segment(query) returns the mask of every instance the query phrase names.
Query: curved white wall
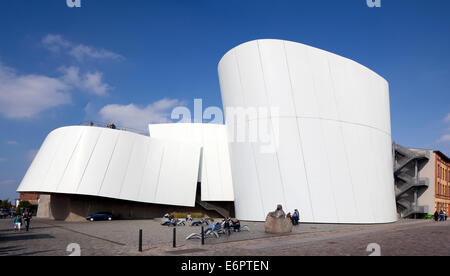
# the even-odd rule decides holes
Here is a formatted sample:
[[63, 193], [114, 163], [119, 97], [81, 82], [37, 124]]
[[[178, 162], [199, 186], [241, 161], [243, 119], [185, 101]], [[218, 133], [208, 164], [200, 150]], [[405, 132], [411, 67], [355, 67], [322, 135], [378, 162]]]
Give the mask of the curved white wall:
[[[324, 223], [380, 223], [396, 221], [396, 212], [392, 162], [389, 96], [388, 83], [374, 72], [355, 62], [328, 52], [297, 43], [278, 40], [259, 40], [245, 43], [229, 51], [219, 63], [219, 76], [225, 112], [230, 107], [255, 107], [278, 108], [278, 113], [259, 114], [246, 119], [249, 125], [263, 122], [268, 124], [280, 140], [274, 153], [261, 152], [259, 143], [231, 142], [230, 149], [237, 217], [246, 220], [264, 221], [267, 213], [273, 210], [280, 202], [288, 212], [298, 207], [302, 221]], [[227, 123], [231, 133], [235, 126], [227, 116]]]
[[234, 197], [229, 150], [227, 135], [227, 130], [225, 125], [214, 124], [184, 123], [176, 124], [153, 124], [149, 125], [149, 132], [151, 137], [156, 138], [163, 139], [167, 141], [174, 141], [186, 143], [191, 143], [201, 145], [202, 149], [202, 156], [198, 181], [201, 182], [201, 201], [233, 201]]
[[104, 128], [77, 126], [59, 128], [50, 133], [47, 137], [17, 190], [19, 192], [33, 192], [75, 194], [97, 196], [141, 202], [195, 207], [195, 199], [201, 149], [199, 145], [165, 141], [129, 132]]

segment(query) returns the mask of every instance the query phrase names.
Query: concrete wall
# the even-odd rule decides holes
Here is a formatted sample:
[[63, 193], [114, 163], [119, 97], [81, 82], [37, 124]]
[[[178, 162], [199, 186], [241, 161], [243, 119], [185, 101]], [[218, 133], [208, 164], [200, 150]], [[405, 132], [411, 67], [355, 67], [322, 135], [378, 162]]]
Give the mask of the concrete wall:
[[218, 217], [217, 213], [210, 211], [206, 211], [198, 206], [194, 207], [174, 206], [151, 204], [105, 198], [99, 197], [75, 195], [53, 194], [50, 196], [50, 213], [49, 218], [57, 220], [72, 221], [86, 221], [86, 217], [95, 213], [107, 212], [112, 213], [115, 218], [120, 219], [146, 219], [159, 218], [169, 212], [182, 212], [201, 213], [206, 214], [211, 217]]
[[37, 213], [37, 217], [40, 218], [49, 218], [50, 216], [50, 199], [51, 199], [50, 195], [41, 194], [39, 198], [38, 208]]
[[[428, 152], [429, 152], [430, 159], [419, 171], [419, 176], [422, 180], [422, 178], [429, 178], [429, 187], [421, 194], [419, 194], [418, 201], [419, 206], [428, 206], [428, 213], [432, 214], [435, 210], [435, 154], [432, 150], [424, 150]], [[410, 149], [411, 151], [420, 152], [425, 151], [421, 149]]]

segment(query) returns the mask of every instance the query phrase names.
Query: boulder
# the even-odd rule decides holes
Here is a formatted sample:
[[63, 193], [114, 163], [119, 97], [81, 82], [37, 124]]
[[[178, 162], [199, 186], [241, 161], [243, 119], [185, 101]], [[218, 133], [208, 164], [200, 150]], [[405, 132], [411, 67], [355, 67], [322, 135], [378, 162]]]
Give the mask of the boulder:
[[288, 233], [292, 232], [293, 225], [290, 219], [286, 217], [281, 205], [278, 205], [276, 210], [273, 212], [271, 212], [267, 215], [265, 223], [265, 232], [275, 234]]
[[291, 220], [287, 218], [276, 218], [268, 216], [266, 219], [265, 226], [265, 232], [268, 233], [276, 234], [287, 233], [291, 233], [293, 228], [293, 226]]

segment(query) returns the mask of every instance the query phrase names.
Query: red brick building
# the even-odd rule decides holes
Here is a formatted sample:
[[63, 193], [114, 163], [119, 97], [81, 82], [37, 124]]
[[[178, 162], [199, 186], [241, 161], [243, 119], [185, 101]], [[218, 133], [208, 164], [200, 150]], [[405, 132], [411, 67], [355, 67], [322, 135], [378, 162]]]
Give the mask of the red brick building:
[[435, 183], [434, 181], [435, 189], [435, 210], [441, 210], [441, 209], [445, 210], [448, 214], [450, 210], [450, 159], [445, 155], [439, 151], [435, 151], [435, 170], [436, 168], [435, 177]]
[[27, 201], [31, 203], [33, 205], [38, 205], [39, 201], [39, 198], [40, 194], [36, 193], [20, 193], [20, 195], [19, 202], [23, 201]]

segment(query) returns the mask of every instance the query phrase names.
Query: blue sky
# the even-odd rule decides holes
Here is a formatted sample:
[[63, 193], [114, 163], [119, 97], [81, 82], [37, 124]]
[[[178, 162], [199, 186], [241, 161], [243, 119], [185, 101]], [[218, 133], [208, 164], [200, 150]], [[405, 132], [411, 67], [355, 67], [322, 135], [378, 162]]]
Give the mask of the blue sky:
[[122, 125], [145, 130], [145, 123], [165, 121], [174, 106], [182, 104], [192, 107], [194, 98], [202, 98], [204, 106], [221, 106], [217, 67], [220, 58], [231, 48], [249, 40], [264, 38], [276, 38], [296, 41], [336, 53], [354, 60], [370, 68], [388, 80], [390, 85], [392, 131], [393, 139], [402, 145], [438, 149], [450, 156], [450, 2], [445, 0], [381, 0], [382, 8], [368, 8], [365, 0], [177, 0], [81, 0], [82, 8], [68, 8], [65, 0], [3, 0], [0, 10], [0, 198], [16, 198], [15, 191], [42, 142], [50, 131], [61, 126], [76, 125], [89, 120], [101, 121], [120, 120]]

